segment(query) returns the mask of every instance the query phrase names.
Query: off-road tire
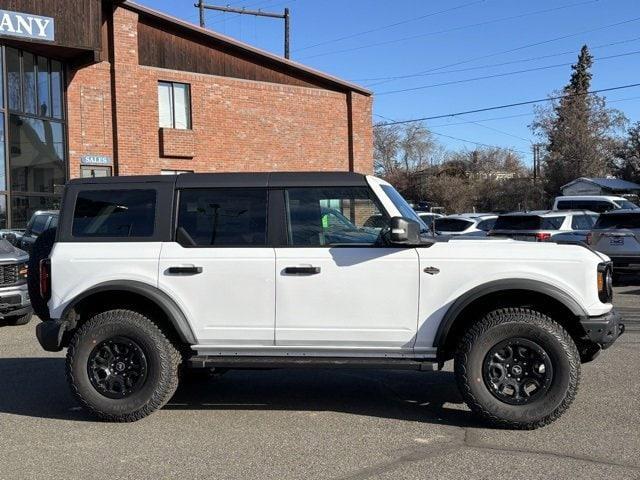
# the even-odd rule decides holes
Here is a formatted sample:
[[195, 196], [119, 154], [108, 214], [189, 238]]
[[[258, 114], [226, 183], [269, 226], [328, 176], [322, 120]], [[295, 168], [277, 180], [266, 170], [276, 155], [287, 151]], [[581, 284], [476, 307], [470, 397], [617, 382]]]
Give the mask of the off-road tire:
[[42, 297], [40, 293], [40, 260], [48, 258], [55, 242], [57, 228], [51, 228], [42, 233], [36, 240], [33, 245], [28, 264], [28, 276], [27, 281], [29, 294], [32, 307], [35, 313], [42, 321], [46, 321], [50, 319], [47, 303]]
[[25, 314], [15, 317], [6, 317], [6, 322], [8, 325], [15, 326], [21, 326], [26, 325], [31, 321], [32, 317], [32, 312], [28, 312], [30, 313]]
[[[567, 409], [575, 398], [579, 386], [580, 370], [580, 356], [575, 344], [568, 332], [558, 323], [547, 316], [535, 310], [527, 308], [505, 308], [492, 311], [468, 329], [459, 343], [455, 357], [455, 376], [463, 398], [472, 411], [494, 426], [513, 429], [535, 429], [549, 424], [558, 419]], [[497, 398], [490, 392], [483, 378], [483, 367], [485, 358], [494, 346], [510, 338], [524, 338], [532, 341], [544, 348], [553, 366], [553, 377], [547, 391], [531, 403], [522, 405], [512, 405]]]
[[[178, 350], [152, 320], [139, 313], [128, 310], [110, 310], [96, 315], [82, 325], [72, 338], [68, 349], [66, 363], [67, 378], [74, 395], [84, 407], [104, 421], [117, 422], [131, 422], [139, 420], [161, 408], [171, 399], [178, 386], [178, 373], [181, 360], [181, 356]], [[143, 350], [147, 360], [147, 377], [140, 389], [125, 398], [109, 398], [100, 393], [90, 381], [88, 367], [89, 358], [95, 346], [108, 339], [116, 337], [125, 337], [137, 343]]]

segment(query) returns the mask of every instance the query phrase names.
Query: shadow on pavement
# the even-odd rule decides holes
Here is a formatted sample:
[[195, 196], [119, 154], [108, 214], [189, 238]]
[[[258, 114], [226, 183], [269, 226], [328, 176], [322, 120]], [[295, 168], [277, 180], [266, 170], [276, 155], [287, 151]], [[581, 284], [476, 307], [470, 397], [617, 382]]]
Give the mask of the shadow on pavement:
[[[222, 376], [205, 378], [201, 380], [183, 379], [177, 393], [164, 409], [171, 410], [229, 410], [330, 411], [384, 418], [458, 426], [479, 426], [474, 416], [463, 407], [452, 372], [425, 372], [353, 370], [264, 370], [259, 371], [231, 371]], [[0, 414], [7, 414], [76, 421], [95, 421], [94, 417], [80, 409], [70, 392], [65, 379], [63, 358], [0, 358]]]

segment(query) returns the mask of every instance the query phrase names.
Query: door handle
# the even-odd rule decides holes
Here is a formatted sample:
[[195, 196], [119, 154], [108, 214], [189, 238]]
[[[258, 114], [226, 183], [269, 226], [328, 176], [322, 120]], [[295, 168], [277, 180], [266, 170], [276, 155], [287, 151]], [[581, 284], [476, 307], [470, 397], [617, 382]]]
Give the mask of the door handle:
[[302, 266], [298, 267], [286, 267], [283, 272], [288, 275], [298, 275], [302, 276], [307, 275], [315, 275], [321, 273], [321, 268], [312, 266]]
[[190, 266], [177, 266], [169, 267], [166, 273], [170, 275], [194, 275], [202, 273], [203, 269], [202, 267], [197, 267], [192, 265]]

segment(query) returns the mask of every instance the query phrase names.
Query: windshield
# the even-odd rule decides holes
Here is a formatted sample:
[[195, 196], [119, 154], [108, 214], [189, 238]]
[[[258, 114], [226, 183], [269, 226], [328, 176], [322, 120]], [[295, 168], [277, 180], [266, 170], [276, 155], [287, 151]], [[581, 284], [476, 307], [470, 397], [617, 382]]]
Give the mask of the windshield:
[[639, 207], [633, 203], [627, 200], [618, 200], [614, 202], [622, 209], [631, 209], [635, 210], [640, 209], [640, 207]]
[[595, 225], [594, 229], [640, 229], [640, 214], [633, 213], [621, 214], [614, 213], [610, 214], [601, 215]]
[[421, 233], [428, 233], [429, 229], [422, 219], [421, 219], [401, 195], [390, 185], [381, 185], [381, 188], [400, 213], [402, 217], [413, 220], [419, 223], [421, 227]]

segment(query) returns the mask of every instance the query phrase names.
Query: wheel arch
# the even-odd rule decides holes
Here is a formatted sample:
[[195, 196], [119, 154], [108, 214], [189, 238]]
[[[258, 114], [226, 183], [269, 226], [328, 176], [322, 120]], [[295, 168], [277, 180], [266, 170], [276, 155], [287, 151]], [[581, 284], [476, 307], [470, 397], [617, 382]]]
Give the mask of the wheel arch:
[[77, 295], [63, 310], [61, 319], [66, 320], [72, 329], [77, 328], [78, 324], [85, 320], [88, 314], [105, 308], [127, 306], [135, 308], [150, 309], [162, 315], [160, 326], [170, 330], [176, 340], [184, 344], [192, 345], [198, 343], [185, 314], [171, 297], [159, 289], [146, 283], [132, 280], [122, 280], [120, 281], [109, 281], [94, 286]]
[[576, 299], [556, 286], [539, 281], [519, 278], [521, 279], [504, 279], [490, 282], [476, 287], [461, 295], [449, 308], [445, 314], [437, 330], [434, 341], [439, 361], [444, 361], [452, 358], [452, 354], [455, 349], [456, 341], [462, 334], [472, 317], [480, 318], [493, 309], [508, 306], [534, 306], [551, 315], [568, 330], [574, 340], [578, 341], [585, 333], [580, 324], [579, 319], [588, 317], [588, 313]]

